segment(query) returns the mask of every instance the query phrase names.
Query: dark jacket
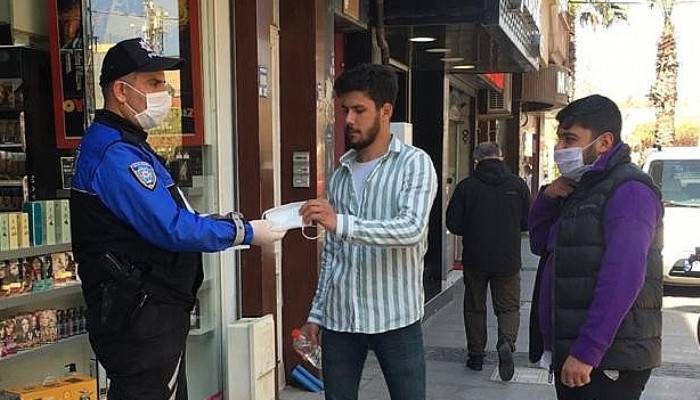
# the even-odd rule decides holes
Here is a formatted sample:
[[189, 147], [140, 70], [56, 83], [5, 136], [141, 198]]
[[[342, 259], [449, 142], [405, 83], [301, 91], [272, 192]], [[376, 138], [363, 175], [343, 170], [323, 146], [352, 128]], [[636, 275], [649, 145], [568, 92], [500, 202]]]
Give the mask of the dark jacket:
[[458, 185], [449, 203], [446, 219], [447, 226], [451, 233], [462, 236], [463, 240], [462, 262], [465, 268], [474, 268], [483, 272], [508, 274], [517, 272], [521, 266], [521, 231], [526, 231], [528, 224], [527, 219], [530, 201], [529, 191], [525, 182], [519, 177], [510, 172], [501, 160], [482, 160], [478, 165], [473, 176], [465, 179]]

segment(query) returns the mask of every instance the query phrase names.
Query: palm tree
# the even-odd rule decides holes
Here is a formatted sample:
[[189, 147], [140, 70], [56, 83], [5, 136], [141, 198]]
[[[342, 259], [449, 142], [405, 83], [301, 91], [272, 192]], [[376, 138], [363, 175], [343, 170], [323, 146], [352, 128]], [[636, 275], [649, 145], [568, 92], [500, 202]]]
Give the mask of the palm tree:
[[661, 6], [664, 16], [664, 27], [657, 47], [656, 80], [652, 86], [648, 96], [656, 110], [655, 137], [655, 146], [669, 146], [675, 144], [675, 112], [677, 96], [677, 83], [678, 73], [677, 48], [675, 38], [675, 29], [671, 17], [675, 0], [655, 0], [650, 4]]
[[[648, 0], [651, 7], [659, 6], [663, 11], [664, 19], [664, 27], [657, 47], [656, 80], [652, 86], [648, 97], [656, 109], [656, 117], [654, 137], [654, 141], [657, 146], [666, 146], [673, 145], [675, 141], [675, 111], [677, 96], [677, 81], [679, 65], [677, 59], [677, 48], [675, 38], [675, 29], [671, 17], [676, 0]], [[584, 25], [600, 26], [607, 28], [616, 22], [627, 20], [626, 7], [607, 0], [574, 0], [569, 3], [569, 9], [572, 20], [571, 26], [573, 36], [576, 17]], [[574, 70], [575, 60], [575, 48], [572, 43], [573, 52], [571, 56], [572, 71]]]
[[574, 18], [578, 18], [582, 25], [600, 26], [607, 28], [616, 22], [627, 20], [627, 11], [626, 6], [607, 0], [582, 0], [578, 1], [570, 1], [569, 6], [570, 13]]
[[[572, 40], [570, 44], [569, 59], [569, 65], [571, 72], [572, 90], [575, 82], [576, 58], [576, 23], [577, 19], [582, 25], [589, 25], [595, 27], [609, 28], [614, 23], [627, 20], [627, 7], [608, 0], [576, 0], [568, 2], [569, 11], [569, 23]], [[573, 92], [569, 95], [573, 99]]]

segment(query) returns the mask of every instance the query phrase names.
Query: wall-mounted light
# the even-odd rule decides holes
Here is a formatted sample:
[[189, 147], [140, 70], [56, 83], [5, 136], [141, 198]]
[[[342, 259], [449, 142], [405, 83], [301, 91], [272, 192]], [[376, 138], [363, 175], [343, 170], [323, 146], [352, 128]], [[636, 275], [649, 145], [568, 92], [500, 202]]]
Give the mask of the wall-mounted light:
[[453, 69], [462, 70], [467, 70], [474, 69], [475, 67], [475, 65], [469, 64], [466, 64], [462, 65], [457, 65], [452, 67]]
[[464, 61], [464, 58], [460, 57], [446, 57], [439, 59], [444, 62], [457, 62]]
[[436, 38], [432, 37], [424, 36], [421, 36], [417, 37], [413, 37], [409, 39], [410, 41], [420, 43], [426, 43], [436, 41]]
[[451, 50], [447, 48], [432, 48], [424, 50], [428, 53], [444, 53], [444, 54], [452, 52], [451, 51]]

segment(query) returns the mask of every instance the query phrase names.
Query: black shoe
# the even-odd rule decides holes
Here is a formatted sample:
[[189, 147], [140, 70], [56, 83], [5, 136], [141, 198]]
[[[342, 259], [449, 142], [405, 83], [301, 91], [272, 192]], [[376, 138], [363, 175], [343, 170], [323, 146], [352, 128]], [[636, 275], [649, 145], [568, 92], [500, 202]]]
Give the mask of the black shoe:
[[477, 371], [482, 371], [483, 369], [483, 365], [484, 357], [482, 356], [469, 356], [469, 357], [466, 363], [466, 366], [471, 369]]
[[514, 364], [512, 347], [509, 343], [505, 342], [498, 347], [499, 366], [498, 364], [499, 375], [502, 381], [509, 381], [513, 378], [515, 369]]

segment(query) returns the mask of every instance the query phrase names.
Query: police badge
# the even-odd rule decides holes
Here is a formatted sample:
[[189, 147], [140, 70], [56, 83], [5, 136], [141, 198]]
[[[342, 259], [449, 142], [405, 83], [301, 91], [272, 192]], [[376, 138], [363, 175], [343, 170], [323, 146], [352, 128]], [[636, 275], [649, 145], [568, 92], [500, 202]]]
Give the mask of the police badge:
[[155, 172], [152, 166], [148, 163], [143, 161], [139, 161], [131, 164], [130, 169], [133, 174], [139, 183], [148, 189], [152, 191], [154, 190], [156, 185], [157, 179]]

